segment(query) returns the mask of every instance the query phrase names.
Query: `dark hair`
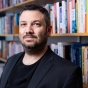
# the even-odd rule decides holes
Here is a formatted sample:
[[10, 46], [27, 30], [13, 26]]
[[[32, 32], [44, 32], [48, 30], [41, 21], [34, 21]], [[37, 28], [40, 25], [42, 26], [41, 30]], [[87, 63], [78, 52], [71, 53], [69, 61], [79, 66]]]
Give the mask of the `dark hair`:
[[41, 12], [43, 15], [44, 13], [45, 19], [45, 20], [47, 27], [50, 26], [50, 16], [47, 10], [40, 5], [36, 4], [30, 4], [28, 5], [27, 5], [21, 10], [20, 15], [21, 15], [23, 11], [28, 10], [37, 10]]

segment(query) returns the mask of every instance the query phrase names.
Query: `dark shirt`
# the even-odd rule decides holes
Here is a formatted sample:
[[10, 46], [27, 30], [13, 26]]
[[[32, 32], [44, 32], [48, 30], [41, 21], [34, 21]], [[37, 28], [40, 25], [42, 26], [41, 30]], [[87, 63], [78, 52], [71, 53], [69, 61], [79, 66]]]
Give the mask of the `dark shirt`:
[[24, 65], [22, 62], [23, 57], [21, 57], [21, 58], [15, 66], [10, 75], [7, 83], [6, 88], [27, 88], [28, 85], [37, 67], [40, 61], [39, 59], [36, 63], [35, 63], [31, 65]]

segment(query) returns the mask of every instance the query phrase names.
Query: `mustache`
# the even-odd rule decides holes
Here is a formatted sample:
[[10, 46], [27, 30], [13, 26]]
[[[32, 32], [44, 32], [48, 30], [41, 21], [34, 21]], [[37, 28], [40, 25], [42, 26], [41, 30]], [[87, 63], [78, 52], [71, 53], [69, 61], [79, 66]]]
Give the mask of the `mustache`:
[[29, 37], [36, 38], [38, 37], [32, 34], [27, 34], [22, 37], [24, 38]]

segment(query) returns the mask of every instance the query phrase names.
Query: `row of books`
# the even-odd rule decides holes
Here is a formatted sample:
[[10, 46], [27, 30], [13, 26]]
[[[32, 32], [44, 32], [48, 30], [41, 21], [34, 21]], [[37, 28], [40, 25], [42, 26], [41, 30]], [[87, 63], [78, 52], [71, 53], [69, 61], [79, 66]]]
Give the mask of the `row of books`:
[[87, 86], [88, 82], [88, 43], [82, 43], [84, 44], [78, 43], [71, 43], [59, 42], [56, 44], [50, 44], [50, 46], [53, 52], [54, 52], [58, 55], [65, 59], [69, 60], [73, 63], [81, 67], [82, 68], [83, 80], [84, 85], [85, 83], [85, 88], [88, 88], [88, 84]]
[[53, 4], [46, 4], [44, 7], [49, 11], [51, 19], [51, 23], [53, 26], [53, 33], [88, 33], [88, 0], [61, 0], [60, 2], [56, 2]]
[[[59, 2], [55, 2], [54, 4], [46, 4], [44, 7], [48, 10], [50, 15], [52, 28], [52, 32], [53, 34], [58, 33], [88, 33], [88, 10], [87, 12], [88, 8], [87, 9], [88, 5], [84, 5], [86, 3], [87, 3], [88, 0], [68, 0], [66, 1], [63, 0]], [[7, 15], [3, 17], [0, 17], [0, 33], [5, 34], [5, 33], [10, 34], [8, 33], [13, 34], [12, 32], [14, 28], [12, 27], [14, 27], [13, 24], [14, 26], [13, 22], [16, 22], [17, 26], [19, 23], [19, 16], [17, 12], [16, 15], [11, 15], [9, 16]], [[2, 32], [3, 31], [2, 29], [3, 29], [7, 31]], [[11, 30], [10, 32], [6, 32], [8, 31], [6, 30]], [[15, 19], [12, 18], [16, 17], [15, 18]], [[85, 3], [83, 2], [85, 1]], [[5, 25], [2, 25], [3, 24]]]
[[2, 58], [6, 59], [15, 54], [23, 51], [23, 47], [22, 46], [19, 42], [11, 41], [8, 42], [4, 40], [1, 41], [0, 39], [0, 58]]
[[27, 0], [0, 0], [0, 9], [6, 8], [13, 5], [26, 1]]
[[52, 33], [66, 33], [67, 31], [67, 15], [66, 17], [67, 11], [67, 2], [62, 0], [61, 2], [56, 2], [53, 4], [47, 4], [44, 6], [48, 11], [50, 15], [51, 22], [52, 28], [53, 28]]
[[14, 30], [16, 30], [15, 27], [16, 26], [20, 25], [19, 24], [19, 13], [14, 13], [16, 14], [7, 14], [6, 16], [2, 17], [0, 17], [0, 34], [14, 34]]

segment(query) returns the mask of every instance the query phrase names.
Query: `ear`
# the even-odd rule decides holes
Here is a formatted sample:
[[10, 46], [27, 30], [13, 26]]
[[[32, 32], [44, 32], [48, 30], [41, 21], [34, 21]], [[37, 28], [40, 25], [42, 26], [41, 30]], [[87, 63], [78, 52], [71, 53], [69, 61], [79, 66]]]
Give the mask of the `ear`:
[[47, 29], [47, 36], [50, 36], [52, 32], [52, 26], [49, 26]]

